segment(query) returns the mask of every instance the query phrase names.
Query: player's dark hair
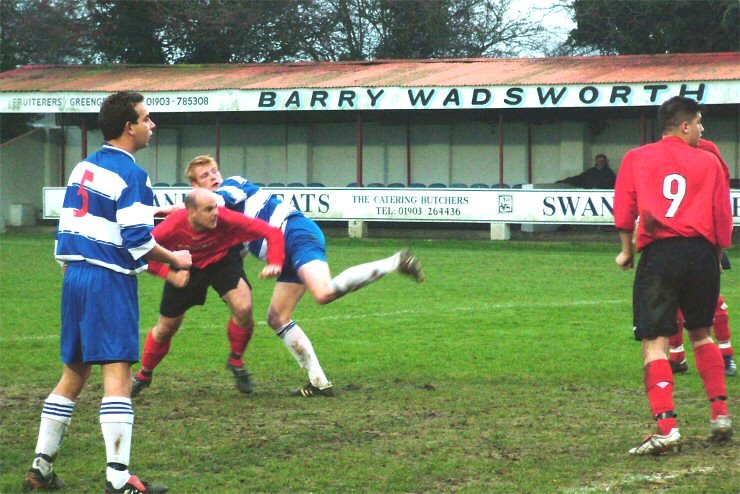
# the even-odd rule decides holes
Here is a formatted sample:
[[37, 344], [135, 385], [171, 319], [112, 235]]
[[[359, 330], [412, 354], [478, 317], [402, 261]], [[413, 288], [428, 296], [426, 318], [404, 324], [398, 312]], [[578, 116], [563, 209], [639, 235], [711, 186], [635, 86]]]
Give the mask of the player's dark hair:
[[99, 124], [105, 141], [109, 141], [118, 138], [123, 134], [127, 122], [137, 123], [139, 116], [134, 107], [145, 99], [142, 94], [133, 92], [117, 92], [107, 97], [102, 103], [98, 119]]
[[676, 96], [661, 104], [658, 113], [658, 119], [660, 127], [663, 131], [679, 127], [682, 122], [690, 121], [701, 111], [699, 103], [693, 99], [680, 96]]

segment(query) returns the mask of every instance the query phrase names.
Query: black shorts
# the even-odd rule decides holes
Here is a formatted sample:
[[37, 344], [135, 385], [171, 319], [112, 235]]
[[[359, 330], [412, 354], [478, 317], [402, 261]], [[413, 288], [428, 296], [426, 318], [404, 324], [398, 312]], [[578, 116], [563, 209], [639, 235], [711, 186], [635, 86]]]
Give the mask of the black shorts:
[[160, 306], [160, 315], [171, 318], [181, 316], [192, 306], [205, 304], [208, 288], [213, 287], [222, 298], [230, 290], [237, 287], [240, 279], [244, 279], [251, 288], [243, 267], [243, 260], [240, 254], [241, 245], [231, 249], [223, 259], [202, 269], [192, 268], [188, 285], [183, 288], [177, 288], [169, 283], [165, 283], [164, 289]]
[[633, 295], [634, 335], [637, 340], [654, 339], [660, 336], [670, 337], [677, 333], [676, 310], [681, 309], [684, 315], [686, 329], [691, 330], [711, 326], [720, 292], [720, 280], [719, 261], [715, 247], [703, 237], [693, 238], [676, 237], [652, 242], [643, 251], [636, 272]]

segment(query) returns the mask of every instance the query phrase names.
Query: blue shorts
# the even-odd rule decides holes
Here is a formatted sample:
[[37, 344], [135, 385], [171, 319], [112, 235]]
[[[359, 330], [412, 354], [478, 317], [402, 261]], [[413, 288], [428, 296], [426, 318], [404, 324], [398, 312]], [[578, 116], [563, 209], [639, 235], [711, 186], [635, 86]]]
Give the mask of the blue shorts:
[[324, 234], [314, 221], [304, 216], [293, 216], [288, 219], [286, 225], [284, 233], [286, 257], [281, 274], [278, 278], [278, 282], [302, 283], [297, 271], [302, 266], [314, 260], [320, 260], [326, 262], [326, 242]]
[[62, 296], [62, 318], [61, 359], [65, 364], [82, 363], [86, 364], [116, 362], [137, 362], [139, 358], [139, 314], [137, 277], [115, 272], [104, 267], [93, 265], [83, 261], [70, 263], [65, 273]]

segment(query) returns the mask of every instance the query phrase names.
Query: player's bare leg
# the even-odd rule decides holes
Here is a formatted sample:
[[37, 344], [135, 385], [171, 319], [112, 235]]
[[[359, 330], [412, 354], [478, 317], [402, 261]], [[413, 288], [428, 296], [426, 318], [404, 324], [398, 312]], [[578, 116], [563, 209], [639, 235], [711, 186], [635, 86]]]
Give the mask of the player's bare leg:
[[136, 397], [140, 394], [142, 390], [150, 386], [154, 370], [166, 356], [170, 349], [172, 338], [180, 328], [186, 314], [181, 315], [173, 318], [160, 315], [158, 323], [149, 333], [146, 340], [141, 362], [142, 366], [133, 378], [131, 397]]
[[[292, 316], [306, 289], [304, 285], [297, 283], [277, 282], [275, 288], [268, 315], [268, 323], [282, 340], [284, 344], [302, 368], [308, 372], [308, 382], [301, 390], [296, 391], [304, 396], [312, 396], [316, 394], [326, 396], [334, 396], [332, 385], [327, 379], [316, 355], [310, 340], [301, 327], [292, 320]], [[306, 390], [314, 394], [307, 395], [301, 393]]]
[[680, 435], [677, 424], [673, 398], [673, 374], [667, 356], [669, 345], [669, 337], [660, 336], [652, 340], [642, 339], [642, 345], [644, 364], [644, 379], [646, 391], [650, 404], [652, 414], [656, 421], [658, 432], [648, 436], [637, 446], [629, 450], [630, 455], [657, 455], [668, 451], [680, 449]]
[[35, 451], [35, 458], [23, 484], [24, 491], [41, 490], [59, 490], [64, 488], [65, 484], [56, 474], [53, 470], [53, 463], [60, 448], [67, 428], [71, 421], [76, 399], [83, 389], [91, 373], [91, 366], [80, 363], [64, 365], [62, 377], [45, 401], [41, 416], [38, 439]]
[[727, 440], [732, 436], [733, 430], [727, 403], [727, 391], [723, 358], [720, 349], [711, 337], [711, 328], [708, 327], [690, 331], [689, 336], [693, 347], [698, 372], [703, 381], [707, 397], [711, 404], [710, 432], [712, 440], [720, 442]]
[[254, 384], [243, 360], [243, 356], [253, 335], [254, 328], [253, 305], [252, 292], [247, 283], [242, 278], [235, 289], [228, 291], [222, 299], [229, 305], [232, 314], [227, 327], [227, 332], [230, 343], [230, 354], [226, 366], [234, 376], [237, 389], [243, 393], [251, 393], [254, 388]]

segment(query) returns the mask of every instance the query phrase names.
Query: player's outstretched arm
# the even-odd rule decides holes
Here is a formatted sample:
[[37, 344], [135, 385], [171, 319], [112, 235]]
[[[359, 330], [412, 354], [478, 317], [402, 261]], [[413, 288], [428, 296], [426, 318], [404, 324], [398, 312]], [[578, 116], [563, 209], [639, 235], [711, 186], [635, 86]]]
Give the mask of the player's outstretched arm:
[[263, 238], [267, 241], [267, 250], [266, 257], [269, 265], [282, 265], [285, 259], [285, 245], [283, 232], [280, 228], [271, 226], [270, 224], [260, 219], [248, 217], [225, 208], [219, 208], [219, 213], [222, 221], [232, 223], [237, 226], [235, 233], [235, 238], [241, 242], [248, 242]]

